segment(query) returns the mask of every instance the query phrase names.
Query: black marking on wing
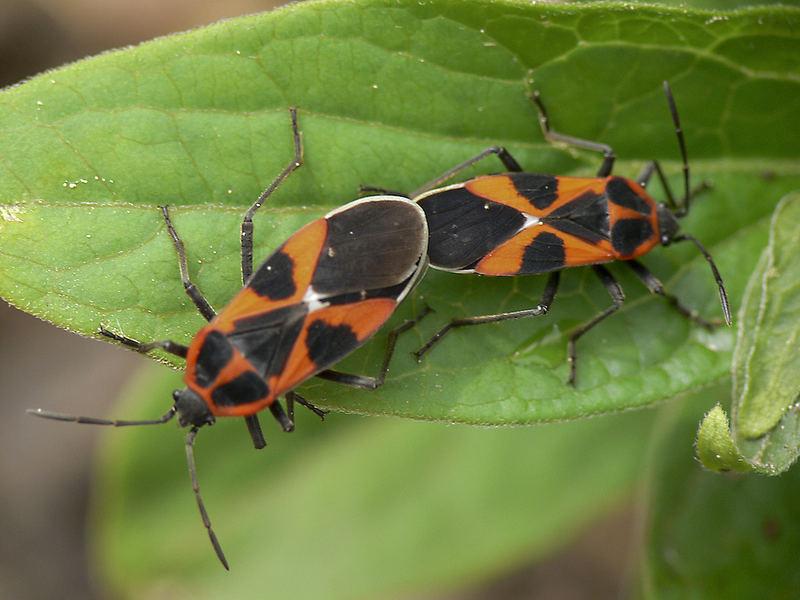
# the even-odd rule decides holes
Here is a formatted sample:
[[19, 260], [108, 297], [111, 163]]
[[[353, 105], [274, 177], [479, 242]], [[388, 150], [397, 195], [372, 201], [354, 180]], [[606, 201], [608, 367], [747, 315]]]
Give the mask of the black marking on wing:
[[554, 271], [564, 267], [566, 255], [564, 246], [564, 242], [562, 238], [549, 232], [542, 232], [533, 239], [531, 243], [527, 246], [523, 255], [522, 263], [519, 274], [536, 274]]
[[608, 200], [620, 206], [634, 210], [645, 216], [649, 216], [652, 212], [652, 208], [647, 201], [634, 191], [627, 180], [621, 177], [611, 177], [606, 186]]
[[230, 343], [238, 349], [259, 374], [265, 378], [281, 373], [300, 334], [304, 320], [308, 312], [308, 306], [303, 302], [255, 316], [239, 319], [234, 322], [234, 330], [227, 335]]
[[266, 382], [253, 371], [246, 371], [234, 379], [214, 389], [211, 396], [214, 403], [218, 406], [236, 406], [253, 402], [265, 397], [269, 394], [269, 387]]
[[532, 206], [541, 211], [547, 208], [557, 199], [558, 193], [558, 180], [555, 176], [549, 175], [530, 173], [511, 173], [507, 175], [512, 181], [517, 192], [528, 200]]
[[334, 364], [357, 348], [361, 344], [352, 329], [348, 324], [330, 325], [321, 320], [311, 321], [308, 327], [306, 342], [309, 357], [321, 368]]
[[211, 330], [202, 341], [202, 344], [196, 360], [194, 376], [198, 385], [205, 388], [211, 385], [217, 377], [222, 369], [226, 366], [233, 356], [233, 349], [223, 333], [215, 330]]
[[276, 301], [291, 297], [297, 291], [293, 277], [295, 264], [290, 256], [278, 250], [269, 257], [253, 274], [247, 284], [260, 296]]
[[653, 236], [654, 232], [650, 222], [644, 219], [619, 219], [615, 224], [612, 230], [612, 246], [617, 253], [621, 256], [628, 256], [633, 255], [638, 247]]
[[418, 204], [425, 212], [430, 232], [428, 253], [432, 266], [447, 269], [461, 269], [474, 264], [491, 251], [515, 235], [523, 226], [525, 222], [524, 214], [514, 208], [479, 197], [464, 188], [458, 187], [435, 193], [421, 199]]
[[609, 239], [609, 216], [607, 198], [606, 194], [597, 194], [593, 192], [586, 192], [568, 203], [557, 208], [541, 219], [543, 223], [549, 224], [560, 231], [593, 243]]

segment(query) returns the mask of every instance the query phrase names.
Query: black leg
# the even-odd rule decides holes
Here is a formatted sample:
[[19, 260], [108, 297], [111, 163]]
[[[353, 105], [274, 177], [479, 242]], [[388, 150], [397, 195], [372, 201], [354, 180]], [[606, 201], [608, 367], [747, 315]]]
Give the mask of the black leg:
[[498, 322], [513, 319], [542, 316], [548, 312], [556, 294], [560, 279], [560, 271], [555, 271], [550, 274], [539, 303], [535, 308], [512, 312], [455, 319], [449, 322], [430, 338], [428, 342], [414, 353], [418, 361], [426, 353], [448, 333], [455, 328], [467, 326]]
[[255, 449], [262, 449], [267, 445], [261, 429], [260, 423], [256, 414], [245, 416], [244, 420], [254, 445]]
[[[677, 214], [681, 212], [686, 202], [679, 204], [674, 197], [670, 186], [658, 161], [649, 161], [644, 167], [635, 180], [643, 187], [646, 188], [653, 174], [655, 172], [667, 197], [667, 203], [672, 211]], [[709, 190], [713, 187], [710, 181], [704, 180], [689, 191], [689, 198], [693, 199], [703, 192]]]
[[317, 407], [295, 392], [291, 391], [285, 394], [288, 415], [291, 421], [294, 422], [294, 403], [296, 402], [300, 404], [313, 412], [323, 420], [328, 411], [323, 410]]
[[124, 336], [116, 334], [106, 329], [101, 325], [99, 329], [99, 333], [104, 336], [119, 342], [133, 348], [138, 351], [144, 353], [154, 349], [159, 348], [167, 352], [185, 359], [188, 352], [188, 347], [170, 340], [155, 341], [148, 343], [143, 343]]
[[359, 184], [359, 193], [385, 194], [411, 198], [415, 198], [429, 191], [438, 187], [443, 183], [453, 177], [458, 173], [480, 161], [492, 154], [496, 154], [508, 171], [515, 172], [521, 172], [522, 168], [513, 156], [503, 146], [492, 146], [461, 163], [455, 167], [440, 175], [420, 188], [409, 194], [374, 186]]
[[178, 255], [181, 278], [186, 292], [204, 318], [208, 321], [212, 320], [216, 315], [213, 309], [196, 286], [190, 281], [184, 245], [173, 226], [169, 214], [168, 207], [162, 206], [161, 208], [168, 231], [173, 241], [176, 251]]
[[722, 324], [722, 321], [710, 321], [701, 317], [694, 311], [688, 308], [674, 295], [665, 291], [663, 285], [658, 278], [642, 264], [635, 260], [625, 261], [634, 273], [652, 293], [664, 297], [672, 307], [688, 319], [710, 330]]
[[[168, 232], [172, 239], [178, 258], [182, 282], [187, 294], [205, 319], [209, 321], [215, 317], [216, 313], [196, 286], [189, 278], [187, 262], [184, 245], [172, 224], [167, 206], [160, 206]], [[100, 334], [130, 347], [142, 353], [158, 348], [185, 359], [188, 352], [188, 347], [170, 340], [165, 340], [143, 343], [126, 336], [116, 334], [104, 328], [102, 324], [98, 327]]]
[[592, 265], [593, 269], [603, 283], [612, 299], [614, 304], [603, 311], [590, 320], [583, 324], [570, 335], [568, 343], [568, 360], [570, 364], [570, 373], [568, 382], [571, 386], [575, 384], [577, 355], [576, 346], [577, 340], [588, 331], [604, 319], [618, 310], [621, 306], [625, 297], [624, 293], [620, 285], [609, 271], [603, 265]]
[[428, 191], [441, 186], [441, 184], [453, 177], [460, 172], [489, 156], [492, 154], [496, 154], [508, 171], [515, 172], [520, 172], [523, 170], [515, 158], [502, 146], [492, 146], [479, 153], [440, 175], [420, 188], [408, 195], [409, 198], [414, 198]]
[[597, 173], [597, 177], [606, 177], [611, 174], [616, 157], [612, 148], [605, 144], [569, 136], [559, 133], [552, 129], [546, 109], [541, 98], [538, 90], [533, 92], [529, 97], [535, 104], [539, 112], [539, 118], [541, 129], [546, 140], [551, 143], [562, 143], [567, 145], [603, 153], [605, 159]]
[[390, 361], [394, 352], [397, 340], [400, 335], [414, 326], [432, 310], [426, 305], [423, 310], [413, 319], [390, 331], [388, 336], [386, 349], [381, 368], [377, 377], [373, 377], [344, 373], [332, 370], [325, 370], [316, 374], [317, 377], [352, 387], [369, 390], [376, 390], [384, 384], [388, 370]]
[[294, 430], [294, 422], [289, 418], [281, 405], [276, 399], [273, 403], [268, 406], [273, 416], [278, 422], [284, 432], [290, 432]]
[[246, 285], [253, 271], [253, 225], [252, 218], [255, 213], [275, 190], [303, 163], [303, 153], [300, 133], [297, 124], [297, 108], [290, 108], [291, 120], [295, 153], [291, 161], [259, 197], [246, 213], [243, 219], [241, 227], [241, 242], [242, 276], [243, 284]]

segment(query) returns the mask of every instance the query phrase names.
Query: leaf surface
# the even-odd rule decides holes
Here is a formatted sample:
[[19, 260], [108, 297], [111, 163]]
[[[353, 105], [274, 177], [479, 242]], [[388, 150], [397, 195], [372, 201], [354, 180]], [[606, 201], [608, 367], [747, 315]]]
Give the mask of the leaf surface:
[[[558, 131], [611, 144], [619, 156], [616, 172], [633, 177], [646, 159], [661, 159], [675, 189], [680, 189], [679, 153], [660, 83], [671, 82], [686, 133], [695, 181], [710, 179], [716, 187], [695, 203], [683, 226], [715, 254], [735, 308], [766, 238], [768, 217], [780, 197], [800, 185], [795, 131], [800, 127], [797, 8], [754, 8], [725, 14], [617, 4], [550, 6], [516, 2], [387, 2], [312, 2], [229, 21], [92, 58], [40, 76], [0, 93], [0, 294], [18, 307], [87, 336], [101, 323], [135, 339], [189, 342], [203, 321], [182, 292], [174, 252], [156, 207], [168, 203], [189, 252], [191, 276], [215, 307], [223, 307], [239, 288], [238, 225], [242, 212], [292, 157], [287, 106], [298, 106], [307, 164], [271, 197], [256, 219], [257, 260], [263, 258], [302, 224], [355, 197], [358, 182], [409, 191], [490, 144], [505, 144], [526, 168], [539, 172], [591, 175], [600, 157], [545, 144], [526, 93], [539, 88]], [[608, 295], [587, 269], [568, 271], [550, 316], [453, 332], [418, 367], [407, 355], [450, 318], [523, 309], [538, 303], [543, 278], [496, 279], [431, 272], [389, 326], [397, 324], [430, 304], [437, 312], [403, 339], [386, 389], [368, 395], [312, 382], [300, 390], [328, 408], [471, 423], [529, 423], [578, 417], [650, 404], [725, 377], [735, 334], [725, 327], [711, 332], [690, 325], [619, 266], [613, 266], [629, 296], [624, 308], [579, 341], [578, 387], [567, 388], [566, 335], [609, 304]], [[645, 261], [670, 291], [707, 318], [721, 315], [715, 287], [705, 262], [691, 247], [657, 248]], [[376, 370], [385, 340], [384, 333], [341, 367], [365, 373]], [[490, 159], [472, 172], [492, 172], [501, 168]]]

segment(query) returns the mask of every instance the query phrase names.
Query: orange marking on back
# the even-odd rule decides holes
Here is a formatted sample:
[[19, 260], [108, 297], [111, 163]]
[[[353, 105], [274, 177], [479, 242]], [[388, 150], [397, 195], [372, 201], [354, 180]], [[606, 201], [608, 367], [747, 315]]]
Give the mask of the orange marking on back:
[[560, 206], [587, 192], [591, 192], [599, 195], [605, 193], [606, 183], [606, 178], [590, 177], [572, 177], [558, 176], [558, 189], [559, 201], [552, 207]]
[[281, 250], [292, 258], [295, 264], [294, 280], [298, 290], [292, 298], [298, 302], [304, 295], [306, 290], [310, 284], [317, 264], [320, 253], [327, 236], [328, 228], [326, 219], [322, 218], [306, 225], [285, 242]]
[[293, 279], [296, 287], [295, 293], [290, 297], [279, 300], [271, 300], [255, 293], [252, 288], [244, 287], [216, 317], [211, 323], [222, 332], [231, 332], [234, 328], [234, 321], [245, 317], [257, 315], [300, 302], [307, 291], [317, 265], [318, 257], [327, 235], [327, 223], [325, 219], [317, 219], [302, 228], [285, 242], [277, 251], [281, 251], [291, 257], [294, 263]]
[[542, 226], [532, 226], [522, 230], [513, 237], [490, 252], [482, 259], [478, 263], [475, 268], [476, 273], [493, 276], [511, 276], [518, 275], [521, 269], [523, 256], [527, 247], [542, 230]]
[[617, 260], [609, 241], [603, 240], [595, 244], [578, 237], [571, 236], [561, 233], [560, 235], [566, 240], [565, 255], [565, 266], [569, 267], [604, 263]]
[[[605, 240], [595, 244], [574, 236], [569, 235], [549, 225], [540, 224], [528, 227], [512, 238], [489, 253], [476, 265], [475, 272], [486, 275], [495, 276], [513, 276], [523, 274], [532, 274], [551, 271], [573, 266], [603, 263], [616, 260], [609, 242]], [[564, 261], [562, 265], [556, 268], [532, 272], [527, 268], [523, 269], [523, 258], [528, 247], [541, 233], [548, 233], [556, 236], [564, 242]], [[546, 254], [543, 259], [548, 260]]]
[[555, 200], [548, 206], [543, 209], [537, 209], [528, 198], [519, 193], [508, 175], [491, 175], [476, 178], [463, 184], [466, 189], [477, 196], [512, 207], [526, 214], [537, 217], [542, 217], [546, 216], [555, 209], [569, 203], [577, 197], [587, 192], [601, 194], [605, 191], [606, 179], [594, 177], [583, 178], [575, 177], [557, 177], [558, 188]]
[[558, 176], [558, 192], [556, 200], [543, 210], [532, 209], [529, 214], [540, 217], [546, 217], [553, 211], [572, 202], [577, 198], [585, 194], [589, 193], [597, 195], [601, 195], [605, 193], [606, 180], [602, 178], [592, 177], [568, 177]]
[[516, 209], [521, 212], [530, 214], [533, 208], [529, 201], [518, 193], [511, 179], [506, 175], [490, 175], [475, 178], [463, 184], [465, 189], [478, 196]]
[[309, 357], [306, 343], [309, 324], [320, 319], [330, 326], [348, 325], [356, 335], [359, 345], [376, 332], [390, 317], [397, 305], [395, 301], [389, 298], [374, 298], [354, 303], [332, 306], [315, 311], [307, 316], [304, 326], [281, 374], [269, 379], [270, 388], [276, 396], [282, 394], [330, 365], [318, 365]]

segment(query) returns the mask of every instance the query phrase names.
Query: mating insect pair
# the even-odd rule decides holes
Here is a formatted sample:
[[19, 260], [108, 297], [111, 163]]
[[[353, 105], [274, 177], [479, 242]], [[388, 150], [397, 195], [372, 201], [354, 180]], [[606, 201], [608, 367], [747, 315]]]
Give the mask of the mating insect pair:
[[[731, 320], [722, 280], [707, 251], [690, 235], [677, 236], [677, 218], [687, 213], [690, 193], [686, 151], [669, 87], [665, 87], [683, 155], [686, 194], [683, 205], [673, 213], [667, 206], [657, 205], [643, 189], [654, 172], [661, 178], [672, 206], [676, 205], [657, 162], [649, 163], [636, 182], [610, 175], [615, 157], [610, 147], [552, 132], [541, 100], [535, 96], [545, 138], [603, 152], [605, 159], [596, 178], [575, 178], [524, 173], [505, 148], [493, 147], [457, 166], [407, 198], [391, 195], [368, 197], [349, 203], [300, 229], [253, 272], [253, 215], [280, 184], [303, 162], [295, 109], [291, 111], [295, 150], [292, 161], [250, 208], [243, 218], [241, 244], [243, 288], [223, 311], [217, 315], [190, 279], [184, 249], [166, 208], [160, 209], [176, 250], [185, 290], [209, 324], [200, 330], [188, 347], [171, 340], [143, 344], [101, 328], [101, 334], [143, 352], [158, 348], [186, 359], [185, 389], [174, 391], [174, 406], [159, 419], [148, 421], [114, 421], [65, 415], [38, 410], [33, 413], [51, 419], [115, 426], [161, 424], [177, 416], [180, 425], [190, 427], [186, 442], [192, 485], [204, 524], [220, 561], [228, 568], [199, 493], [192, 449], [199, 427], [214, 423], [216, 416], [243, 416], [256, 449], [266, 445], [256, 413], [267, 407], [285, 431], [292, 430], [295, 401], [322, 415], [321, 411], [291, 390], [312, 375], [368, 390], [383, 384], [397, 336], [422, 316], [391, 332], [380, 372], [376, 379], [327, 369], [361, 345], [381, 327], [420, 280], [428, 264], [451, 272], [504, 276], [551, 272], [540, 305], [529, 310], [451, 321], [417, 353], [422, 354], [454, 327], [545, 314], [555, 297], [561, 269], [591, 263], [608, 290], [615, 304], [573, 332], [569, 340], [570, 382], [575, 378], [575, 340], [620, 307], [624, 296], [619, 285], [601, 263], [624, 259], [652, 291], [666, 296], [679, 311], [703, 325], [712, 325], [682, 306], [635, 258], [657, 245], [686, 240], [694, 242], [709, 261], [718, 285], [727, 321]], [[511, 173], [481, 177], [439, 189], [447, 179], [490, 154], [497, 154]], [[277, 400], [286, 396], [288, 415]]]
[[[243, 416], [256, 449], [266, 446], [257, 413], [267, 407], [285, 432], [294, 429], [294, 402], [301, 403], [322, 417], [325, 413], [291, 390], [312, 375], [362, 389], [376, 389], [383, 384], [397, 336], [415, 323], [409, 322], [390, 333], [380, 374], [374, 378], [327, 369], [367, 341], [387, 321], [403, 298], [413, 289], [427, 268], [428, 226], [421, 208], [403, 197], [377, 196], [353, 201], [312, 222], [295, 233], [253, 271], [253, 215], [281, 183], [302, 164], [302, 149], [295, 108], [291, 110], [295, 157], [248, 210], [241, 225], [242, 289], [218, 315], [190, 279], [184, 246], [173, 225], [167, 207], [161, 208], [165, 225], [176, 249], [184, 289], [208, 324], [197, 333], [189, 346], [170, 340], [142, 343], [100, 327], [100, 334], [142, 352], [159, 349], [186, 359], [185, 388], [173, 392], [174, 406], [157, 420], [118, 421], [66, 415], [40, 410], [31, 411], [34, 415], [57, 420], [103, 425], [128, 426], [164, 424], [176, 416], [180, 427], [190, 427], [185, 441], [193, 490], [203, 521], [218, 558], [227, 570], [228, 563], [212, 528], [199, 491], [192, 448], [199, 429], [221, 416]], [[286, 398], [288, 415], [278, 400], [282, 395]]]

